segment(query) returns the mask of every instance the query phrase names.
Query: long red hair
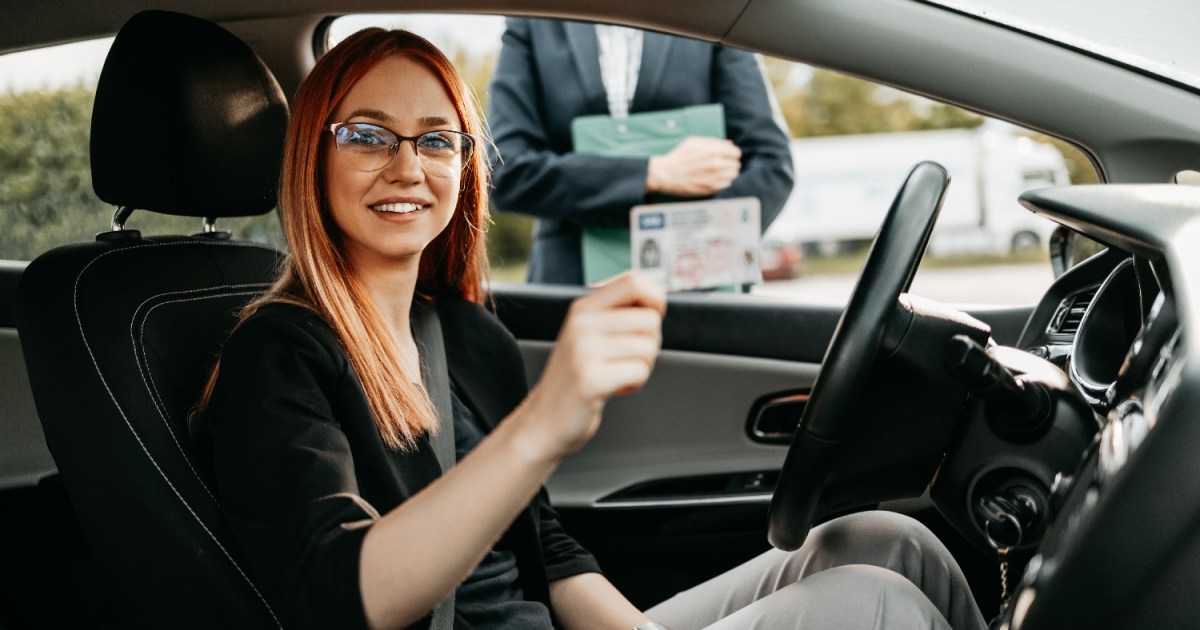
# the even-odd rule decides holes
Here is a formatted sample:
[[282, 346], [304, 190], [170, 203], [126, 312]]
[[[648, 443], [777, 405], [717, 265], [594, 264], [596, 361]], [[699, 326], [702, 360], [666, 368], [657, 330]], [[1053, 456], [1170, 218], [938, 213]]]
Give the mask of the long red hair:
[[[286, 138], [279, 192], [279, 209], [290, 250], [279, 278], [270, 291], [243, 310], [242, 321], [266, 303], [283, 302], [300, 305], [320, 315], [338, 336], [359, 379], [384, 442], [394, 449], [410, 449], [421, 434], [436, 431], [438, 419], [426, 391], [404, 375], [394, 340], [341, 247], [326, 199], [323, 164], [329, 144], [322, 141], [332, 114], [350, 90], [375, 64], [391, 56], [403, 56], [428, 68], [440, 80], [455, 107], [462, 130], [482, 140], [484, 132], [474, 97], [449, 59], [429, 41], [409, 32], [370, 28], [354, 33], [319, 59], [296, 93]], [[457, 205], [448, 226], [427, 246], [420, 259], [417, 294], [430, 299], [450, 295], [481, 303], [488, 271], [484, 232], [489, 220], [487, 197], [489, 165], [481, 142], [477, 142], [463, 168]], [[220, 365], [213, 374], [200, 408], [205, 407]]]

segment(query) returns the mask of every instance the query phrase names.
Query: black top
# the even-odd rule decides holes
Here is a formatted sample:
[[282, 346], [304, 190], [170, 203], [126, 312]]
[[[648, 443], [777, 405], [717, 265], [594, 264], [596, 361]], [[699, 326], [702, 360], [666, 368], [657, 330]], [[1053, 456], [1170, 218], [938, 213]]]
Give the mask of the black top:
[[[485, 557], [465, 582], [458, 587], [455, 600], [455, 610], [476, 630], [509, 630], [515, 628], [526, 630], [550, 630], [552, 626], [549, 610], [543, 603], [525, 601], [518, 579], [518, 572], [515, 553], [498, 544]], [[455, 434], [455, 455], [459, 461], [485, 437], [473, 414], [460, 399], [455, 389], [451, 386], [451, 397]]]
[[[301, 308], [280, 304], [263, 307], [236, 330], [224, 347], [219, 378], [204, 420], [211, 439], [218, 494], [256, 581], [290, 627], [365, 627], [358, 577], [358, 559], [363, 538], [372, 520], [398, 506], [441, 473], [431, 445], [422, 437], [414, 451], [401, 454], [386, 447], [378, 433], [362, 388], [333, 332], [318, 316]], [[451, 380], [462, 402], [486, 431], [495, 426], [526, 394], [523, 363], [514, 338], [483, 308], [456, 298], [438, 302]], [[543, 489], [506, 532], [496, 547], [512, 550], [519, 572], [519, 586], [527, 600], [549, 603], [548, 582], [599, 569], [594, 559], [563, 531]], [[455, 627], [470, 627], [459, 614]]]

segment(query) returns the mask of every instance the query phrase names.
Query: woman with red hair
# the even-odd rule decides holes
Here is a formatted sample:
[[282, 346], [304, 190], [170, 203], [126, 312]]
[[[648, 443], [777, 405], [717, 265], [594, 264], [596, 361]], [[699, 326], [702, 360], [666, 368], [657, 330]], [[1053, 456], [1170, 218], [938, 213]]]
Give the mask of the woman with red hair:
[[[296, 95], [287, 137], [279, 205], [290, 249], [275, 287], [247, 308], [225, 347], [200, 407], [211, 445], [218, 495], [257, 584], [285, 624], [310, 627], [644, 628], [722, 623], [739, 628], [751, 615], [777, 617], [770, 593], [834, 563], [812, 549], [760, 559], [703, 588], [737, 591], [749, 576], [777, 570], [784, 583], [715, 601], [710, 591], [678, 596], [644, 615], [603, 577], [595, 560], [562, 530], [541, 486], [560, 460], [591, 439], [608, 398], [639, 389], [649, 377], [659, 350], [665, 294], [637, 275], [622, 275], [573, 303], [540, 381], [528, 390], [516, 341], [483, 307], [488, 171], [481, 122], [468, 91], [449, 60], [429, 42], [407, 32], [368, 29], [351, 36], [320, 59]], [[970, 596], [953, 562], [932, 536], [912, 524], [903, 525], [928, 539], [910, 540], [909, 573], [938, 573], [942, 613], [901, 576], [873, 567], [832, 568], [787, 602], [810, 601], [803, 614], [790, 610], [786, 622], [814, 621], [831, 608], [823, 589], [842, 590], [838, 578], [854, 578], [858, 595], [838, 595], [837, 606], [863, 614], [852, 598], [886, 599], [895, 619], [943, 621]], [[897, 550], [891, 523], [884, 530], [888, 554]], [[814, 529], [814, 539], [846, 529]]]

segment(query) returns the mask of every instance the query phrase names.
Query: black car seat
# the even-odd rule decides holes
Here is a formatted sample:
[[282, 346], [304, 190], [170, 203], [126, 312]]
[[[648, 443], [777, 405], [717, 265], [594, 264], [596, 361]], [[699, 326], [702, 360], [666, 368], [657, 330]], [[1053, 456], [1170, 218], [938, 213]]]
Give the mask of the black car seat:
[[[100, 575], [122, 627], [280, 627], [280, 622], [245, 569], [203, 465], [189, 439], [187, 416], [200, 393], [210, 367], [241, 306], [270, 286], [280, 255], [273, 249], [235, 240], [214, 228], [217, 218], [265, 214], [273, 209], [287, 117], [286, 101], [270, 71], [245, 43], [213, 23], [176, 13], [153, 11], [134, 15], [116, 37], [99, 79], [92, 122], [91, 159], [95, 194], [118, 208], [111, 228], [92, 241], [59, 247], [29, 263], [18, 290], [18, 327], [38, 413], [50, 449], [93, 552]], [[203, 234], [150, 237], [123, 226], [134, 210], [203, 218]]]

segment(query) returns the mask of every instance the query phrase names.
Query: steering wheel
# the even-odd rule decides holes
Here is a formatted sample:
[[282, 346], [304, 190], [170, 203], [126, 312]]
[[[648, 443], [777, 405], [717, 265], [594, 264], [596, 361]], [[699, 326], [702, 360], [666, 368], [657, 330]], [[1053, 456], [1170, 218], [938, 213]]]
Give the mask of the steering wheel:
[[895, 313], [900, 295], [908, 290], [927, 245], [950, 179], [944, 168], [933, 162], [920, 162], [910, 172], [897, 195], [873, 243], [859, 279], [836, 328], [781, 471], [770, 507], [768, 537], [773, 547], [790, 552], [802, 545], [815, 519], [824, 511], [822, 491], [841, 442], [855, 430], [857, 407], [868, 386], [870, 373], [879, 353], [887, 324]]

